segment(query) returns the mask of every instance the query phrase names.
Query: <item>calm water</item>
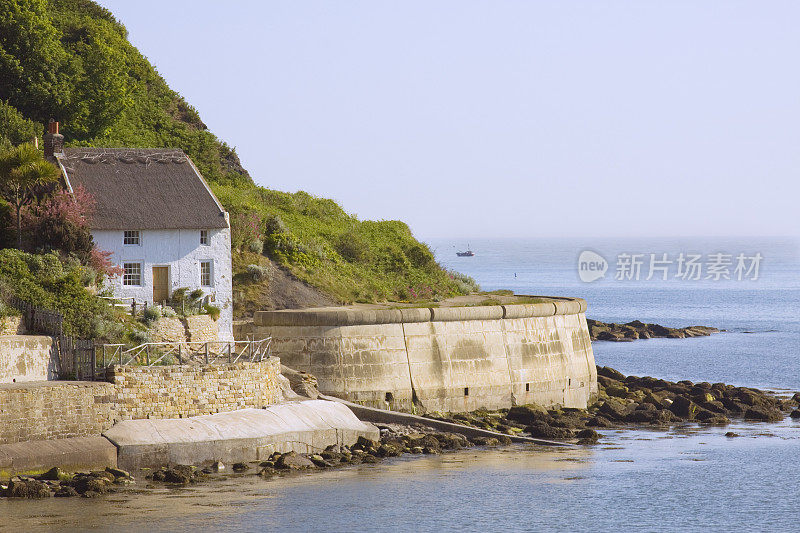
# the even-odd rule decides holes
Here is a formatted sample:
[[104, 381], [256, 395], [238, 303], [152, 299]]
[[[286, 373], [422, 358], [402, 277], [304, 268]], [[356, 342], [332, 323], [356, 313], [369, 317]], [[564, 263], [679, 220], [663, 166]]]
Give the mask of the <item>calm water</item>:
[[[65, 530], [88, 529], [123, 531], [362, 531], [561, 531], [568, 530], [725, 531], [732, 530], [781, 531], [798, 529], [800, 485], [800, 424], [787, 419], [781, 424], [741, 424], [706, 430], [688, 426], [665, 431], [607, 431], [600, 447], [558, 450], [516, 446], [497, 450], [473, 450], [436, 457], [406, 457], [371, 465], [268, 482], [252, 477], [228, 479], [187, 490], [117, 496], [99, 502], [82, 500], [30, 502], [0, 501], [0, 530]], [[787, 390], [800, 390], [800, 304], [799, 242], [784, 240], [743, 241], [715, 240], [627, 242], [511, 241], [474, 242], [469, 243], [477, 254], [474, 258], [456, 258], [454, 245], [466, 248], [466, 242], [432, 241], [443, 264], [474, 276], [485, 289], [511, 288], [520, 293], [582, 296], [589, 301], [588, 316], [602, 320], [625, 321], [637, 319], [675, 326], [702, 324], [725, 328], [728, 332], [706, 338], [678, 340], [657, 339], [626, 343], [594, 343], [596, 361], [628, 373], [678, 379], [717, 381]], [[622, 251], [650, 253], [760, 253], [764, 256], [759, 281], [612, 281], [616, 255]], [[586, 248], [602, 254], [612, 266], [604, 281], [580, 283], [576, 269], [577, 255]], [[725, 438], [725, 431], [740, 433], [740, 438]]]

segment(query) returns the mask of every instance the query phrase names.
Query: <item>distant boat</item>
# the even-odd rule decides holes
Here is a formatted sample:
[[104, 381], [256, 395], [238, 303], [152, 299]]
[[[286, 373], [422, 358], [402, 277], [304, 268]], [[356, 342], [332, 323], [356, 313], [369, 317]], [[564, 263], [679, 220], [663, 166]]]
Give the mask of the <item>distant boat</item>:
[[468, 246], [468, 250], [464, 251], [458, 251], [457, 250], [456, 255], [460, 257], [471, 257], [475, 256], [475, 254]]

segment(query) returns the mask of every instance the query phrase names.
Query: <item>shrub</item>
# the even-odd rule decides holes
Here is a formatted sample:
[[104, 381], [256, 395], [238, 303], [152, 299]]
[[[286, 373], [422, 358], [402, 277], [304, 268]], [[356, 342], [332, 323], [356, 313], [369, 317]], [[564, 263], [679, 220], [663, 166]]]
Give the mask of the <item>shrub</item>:
[[175, 310], [168, 306], [165, 306], [162, 310], [162, 316], [168, 318], [172, 318], [177, 317], [177, 314]]
[[369, 259], [370, 251], [369, 244], [360, 236], [349, 230], [338, 237], [335, 248], [337, 252], [347, 261], [353, 263], [361, 263], [365, 262]]
[[269, 269], [260, 265], [254, 264], [250, 264], [246, 266], [246, 271], [249, 277], [255, 282], [260, 282], [268, 279], [269, 275]]
[[145, 308], [143, 312], [142, 317], [145, 323], [150, 324], [158, 320], [161, 316], [161, 311], [158, 307], [154, 305], [150, 305]]
[[149, 335], [146, 331], [136, 330], [132, 330], [134, 331], [129, 332], [128, 336], [130, 340], [133, 344], [138, 345], [148, 343], [152, 341]]
[[60, 312], [64, 318], [64, 329], [66, 334], [82, 338], [98, 338], [102, 332], [102, 320], [114, 320], [113, 309], [110, 304], [96, 295], [93, 290], [88, 290], [82, 281], [81, 267], [68, 260], [64, 261], [55, 253], [39, 254], [35, 255], [12, 249], [0, 250], [0, 285], [5, 286], [12, 294], [37, 306]]
[[253, 253], [259, 253], [259, 254], [263, 252], [264, 244], [260, 239], [256, 239], [252, 241], [251, 241], [248, 247], [249, 251]]
[[219, 318], [222, 310], [218, 307], [210, 304], [206, 304], [203, 308], [204, 313], [209, 315], [216, 322]]
[[448, 272], [450, 276], [456, 283], [458, 289], [461, 294], [468, 294], [479, 291], [480, 287], [476, 281], [470, 276], [452, 270]]

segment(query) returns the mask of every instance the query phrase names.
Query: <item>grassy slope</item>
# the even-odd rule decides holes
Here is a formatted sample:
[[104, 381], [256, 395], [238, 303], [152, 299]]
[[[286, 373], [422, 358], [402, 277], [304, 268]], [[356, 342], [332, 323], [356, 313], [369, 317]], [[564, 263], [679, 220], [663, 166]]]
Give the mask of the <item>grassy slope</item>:
[[[343, 211], [335, 202], [302, 193], [289, 194], [255, 186], [233, 150], [207, 130], [198, 113], [177, 93], [170, 89], [155, 69], [127, 39], [127, 31], [107, 10], [88, 0], [18, 0], [32, 9], [43, 8], [67, 57], [68, 70], [75, 78], [73, 100], [61, 106], [71, 114], [62, 127], [68, 144], [89, 146], [180, 147], [192, 158], [232, 216], [237, 297], [248, 300], [238, 308], [252, 308], [265, 293], [256, 286], [265, 283], [247, 273], [249, 264], [261, 264], [267, 260], [246, 253], [254, 249], [337, 301], [424, 300], [461, 294], [475, 287], [469, 280], [445, 272], [435, 261], [429, 249], [414, 238], [406, 224], [398, 221], [361, 221]], [[24, 119], [40, 121], [51, 112], [43, 101], [40, 108], [15, 101], [13, 95], [0, 95], [11, 106], [18, 105]], [[38, 127], [41, 132], [45, 125], [39, 121]]]

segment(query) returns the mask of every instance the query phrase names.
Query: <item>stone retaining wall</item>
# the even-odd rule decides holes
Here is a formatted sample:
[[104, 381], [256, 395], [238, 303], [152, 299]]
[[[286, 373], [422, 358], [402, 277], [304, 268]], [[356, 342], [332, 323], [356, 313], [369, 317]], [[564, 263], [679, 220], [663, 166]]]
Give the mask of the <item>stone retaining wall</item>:
[[98, 435], [112, 426], [116, 419], [115, 404], [115, 386], [109, 383], [97, 382], [68, 382], [44, 382], [0, 384], [0, 444]]
[[0, 317], [0, 336], [13, 335], [21, 335], [25, 334], [24, 322], [22, 316], [7, 316], [3, 317]]
[[288, 367], [314, 374], [318, 378], [320, 391], [364, 405], [408, 411], [468, 411], [484, 407], [492, 409], [527, 403], [583, 408], [598, 391], [594, 359], [585, 318], [586, 303], [583, 299], [555, 298], [550, 303], [492, 306], [378, 310], [356, 310], [337, 308], [256, 312], [254, 320], [255, 337], [272, 336], [271, 351]]
[[46, 380], [53, 377], [55, 373], [55, 359], [52, 353], [53, 338], [46, 336], [22, 335], [11, 335], [7, 336], [0, 336], [0, 383], [25, 382]]
[[249, 407], [260, 408], [280, 401], [279, 375], [281, 363], [276, 357], [263, 362], [192, 366], [137, 367], [115, 366], [109, 371], [109, 382], [83, 382], [43, 381], [27, 383], [0, 384], [0, 444], [98, 435], [120, 420], [155, 418], [177, 418], [236, 410]]
[[150, 334], [155, 342], [215, 342], [219, 340], [219, 330], [218, 323], [212, 319], [210, 315], [190, 315], [185, 318], [171, 317], [161, 317], [154, 323]]
[[106, 377], [116, 387], [118, 415], [120, 419], [173, 418], [202, 415], [253, 407], [260, 408], [278, 402], [280, 398], [278, 379], [280, 371], [280, 361], [275, 357], [263, 362], [205, 365], [199, 366], [183, 365], [143, 367], [121, 366], [116, 365], [110, 368]]

